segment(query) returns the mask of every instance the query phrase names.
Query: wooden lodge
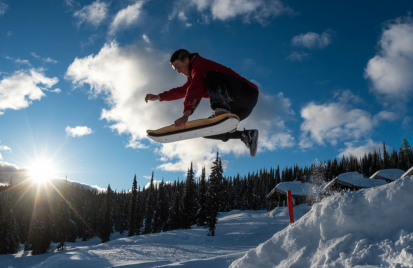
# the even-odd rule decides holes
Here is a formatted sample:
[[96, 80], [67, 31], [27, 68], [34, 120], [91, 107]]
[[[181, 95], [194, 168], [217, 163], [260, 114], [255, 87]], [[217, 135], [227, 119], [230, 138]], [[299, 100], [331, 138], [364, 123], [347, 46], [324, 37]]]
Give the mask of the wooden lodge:
[[373, 179], [380, 179], [385, 181], [388, 183], [390, 183], [402, 177], [405, 173], [406, 172], [400, 169], [383, 169], [385, 170], [380, 170], [373, 174], [370, 178]]
[[315, 184], [307, 183], [303, 183], [300, 181], [294, 181], [292, 182], [284, 182], [280, 183], [273, 188], [266, 198], [269, 203], [269, 211], [276, 207], [287, 206], [287, 191], [291, 190], [292, 197], [294, 206], [304, 203], [311, 205], [321, 200], [323, 198], [320, 196], [321, 188]]
[[326, 185], [321, 192], [321, 195], [328, 196], [338, 192], [357, 191], [365, 188], [369, 188], [386, 184], [387, 182], [383, 180], [374, 179], [366, 178], [361, 174], [357, 172], [348, 172], [338, 176]]

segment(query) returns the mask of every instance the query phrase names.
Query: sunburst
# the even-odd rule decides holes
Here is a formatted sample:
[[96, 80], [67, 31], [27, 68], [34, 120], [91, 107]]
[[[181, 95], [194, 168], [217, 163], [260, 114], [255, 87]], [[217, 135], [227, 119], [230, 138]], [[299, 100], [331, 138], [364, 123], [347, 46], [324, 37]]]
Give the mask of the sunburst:
[[29, 168], [30, 172], [30, 177], [34, 180], [38, 182], [44, 182], [54, 177], [55, 173], [53, 169], [53, 166], [50, 161], [42, 160], [38, 160]]

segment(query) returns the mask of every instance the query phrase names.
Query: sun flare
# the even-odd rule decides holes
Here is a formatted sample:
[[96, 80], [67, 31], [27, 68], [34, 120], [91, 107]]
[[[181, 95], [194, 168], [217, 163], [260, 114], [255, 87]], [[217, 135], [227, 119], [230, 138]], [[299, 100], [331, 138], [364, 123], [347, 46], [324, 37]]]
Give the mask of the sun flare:
[[30, 177], [36, 181], [39, 182], [43, 182], [50, 179], [54, 176], [53, 166], [49, 162], [45, 161], [37, 161], [30, 169]]

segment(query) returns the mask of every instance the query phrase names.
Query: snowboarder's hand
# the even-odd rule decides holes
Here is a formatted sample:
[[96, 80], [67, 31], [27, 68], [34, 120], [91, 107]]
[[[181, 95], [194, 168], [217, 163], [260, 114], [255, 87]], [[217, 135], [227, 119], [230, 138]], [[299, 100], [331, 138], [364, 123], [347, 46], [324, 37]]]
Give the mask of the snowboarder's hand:
[[188, 119], [192, 112], [191, 110], [188, 110], [184, 112], [183, 116], [175, 121], [175, 127], [180, 129], [184, 129], [186, 127], [185, 124], [188, 120]]
[[184, 115], [183, 116], [175, 121], [175, 127], [180, 129], [184, 129], [186, 127], [185, 124], [188, 120], [188, 117]]
[[151, 94], [147, 94], [145, 98], [146, 103], [149, 101], [147, 100], [153, 101], [160, 100], [160, 96], [158, 95]]

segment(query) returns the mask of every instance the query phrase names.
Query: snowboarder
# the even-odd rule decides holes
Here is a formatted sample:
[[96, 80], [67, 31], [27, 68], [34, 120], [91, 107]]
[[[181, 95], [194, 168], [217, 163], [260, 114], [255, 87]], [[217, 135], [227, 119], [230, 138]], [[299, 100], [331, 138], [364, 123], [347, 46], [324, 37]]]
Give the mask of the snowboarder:
[[[248, 117], [257, 103], [259, 93], [257, 86], [230, 69], [220, 64], [204, 58], [197, 53], [190, 53], [184, 49], [179, 49], [172, 54], [170, 61], [172, 68], [181, 74], [187, 77], [187, 81], [183, 86], [171, 89], [159, 94], [147, 94], [145, 98], [145, 102], [152, 101], [170, 101], [185, 98], [184, 103], [183, 116], [174, 122], [176, 128], [184, 129], [189, 117], [198, 106], [202, 98], [209, 98], [211, 107], [214, 112], [212, 117], [227, 113], [232, 113], [237, 115], [241, 121]], [[204, 138], [221, 140], [225, 142], [231, 139], [239, 139], [244, 142], [250, 152], [250, 156], [255, 156], [257, 150], [258, 136], [258, 129], [239, 131], [235, 129], [227, 133], [205, 137]]]

